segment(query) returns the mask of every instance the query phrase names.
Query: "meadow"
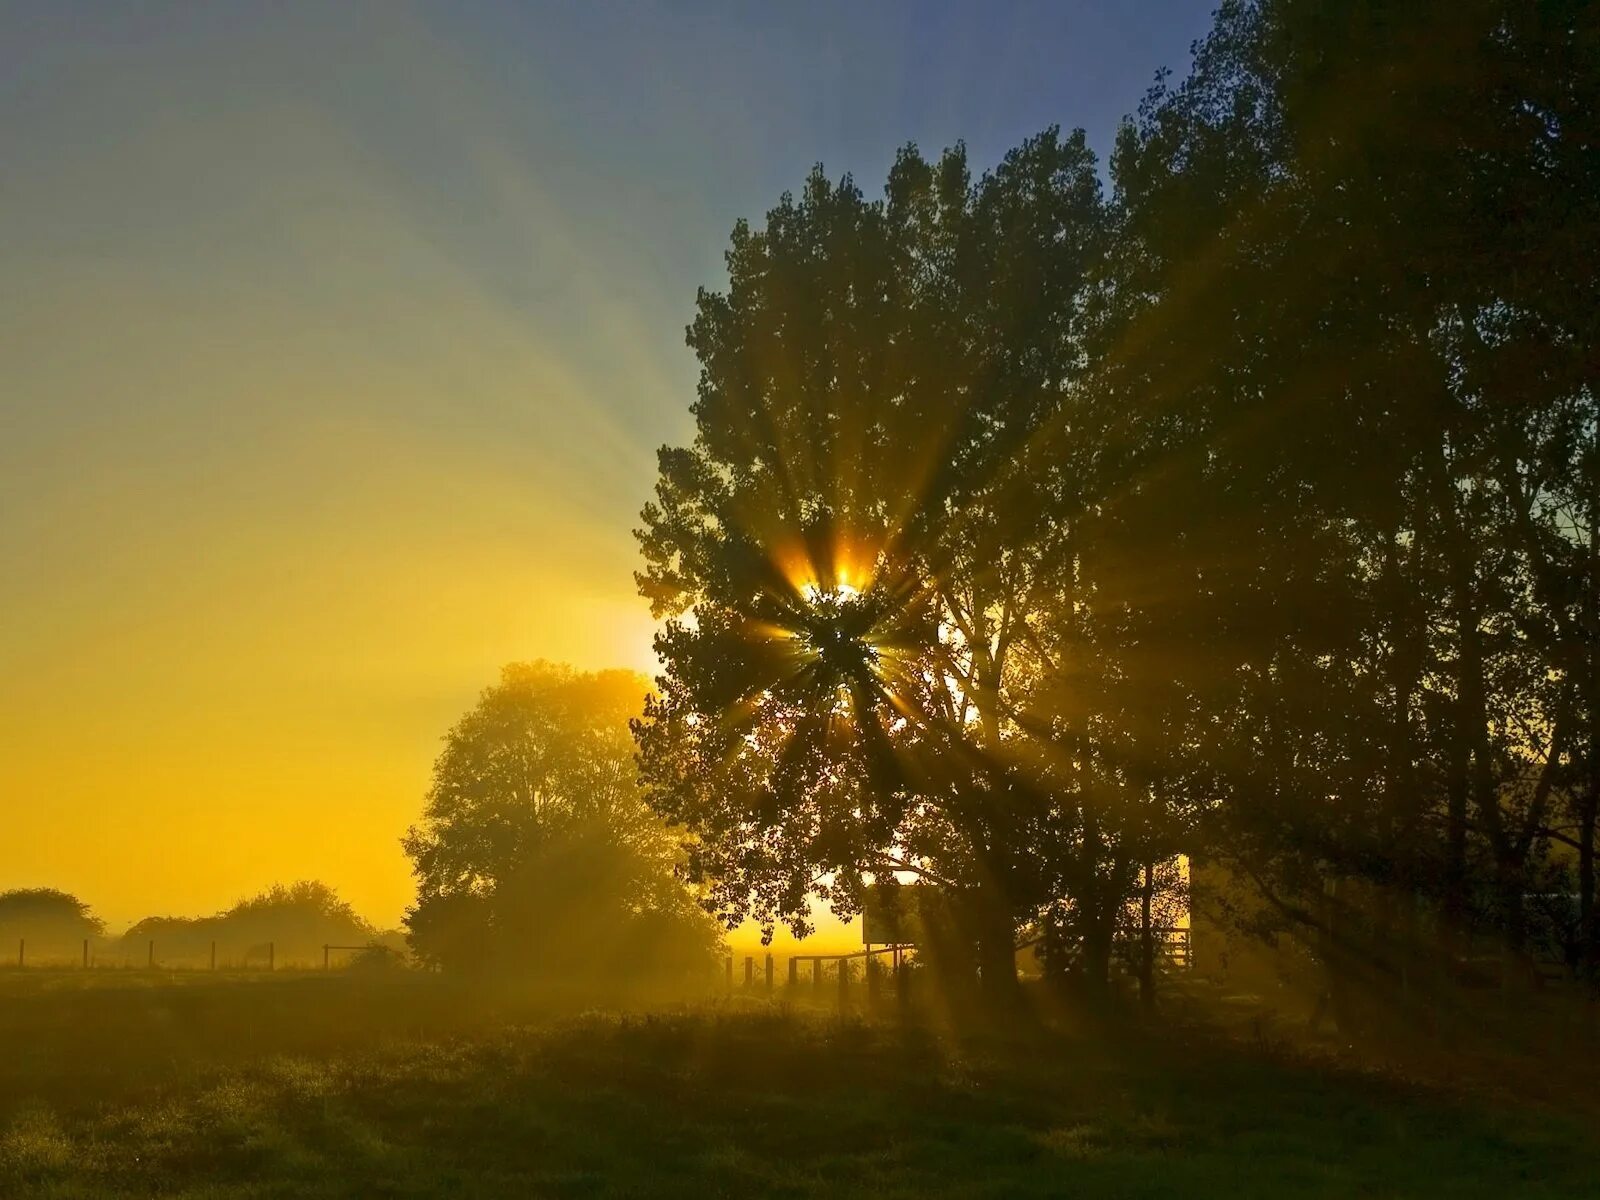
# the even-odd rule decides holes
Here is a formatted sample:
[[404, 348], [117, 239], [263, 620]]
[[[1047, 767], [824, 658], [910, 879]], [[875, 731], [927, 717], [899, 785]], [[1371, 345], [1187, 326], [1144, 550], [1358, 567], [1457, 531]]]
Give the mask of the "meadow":
[[526, 1196], [1167, 1196], [1212, 1197], [1593, 1196], [1597, 1177], [1583, 1140], [1597, 1109], [1570, 1096], [1514, 1094], [1501, 1080], [1445, 1083], [1228, 1031], [1176, 1004], [1161, 1023], [1060, 1018], [963, 1035], [891, 1012], [875, 1017], [734, 996], [646, 1006], [585, 1008], [570, 997], [485, 992], [414, 972], [388, 975], [12, 971], [0, 976], [0, 1194], [7, 1197]]

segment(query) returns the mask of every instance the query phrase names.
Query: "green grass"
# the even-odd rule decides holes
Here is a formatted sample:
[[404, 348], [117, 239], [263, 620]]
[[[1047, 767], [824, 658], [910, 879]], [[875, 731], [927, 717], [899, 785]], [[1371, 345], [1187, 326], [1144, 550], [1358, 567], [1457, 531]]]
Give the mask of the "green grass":
[[1207, 1197], [1594, 1196], [1596, 1179], [1585, 1133], [1594, 1112], [1559, 1112], [1472, 1093], [1448, 1094], [1183, 1029], [1152, 1032], [1121, 1025], [960, 1037], [896, 1023], [847, 1020], [757, 1004], [711, 1003], [632, 1014], [557, 1016], [548, 1004], [483, 996], [425, 976], [365, 981], [342, 976], [256, 977], [42, 973], [0, 979], [0, 1196], [1164, 1196]]

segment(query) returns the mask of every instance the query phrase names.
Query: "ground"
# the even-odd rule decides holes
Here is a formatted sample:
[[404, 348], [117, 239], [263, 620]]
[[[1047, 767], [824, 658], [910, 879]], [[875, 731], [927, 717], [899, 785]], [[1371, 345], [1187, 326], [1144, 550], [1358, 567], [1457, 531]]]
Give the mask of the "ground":
[[1594, 1196], [1596, 1179], [1584, 1132], [1595, 1113], [1463, 1087], [1443, 1089], [1218, 1033], [1189, 1023], [1056, 1022], [960, 1036], [889, 1016], [871, 1020], [757, 1000], [717, 998], [626, 1013], [483, 995], [428, 976], [365, 979], [336, 973], [246, 977], [38, 971], [0, 977], [0, 1196], [965, 1196], [1404, 1197]]

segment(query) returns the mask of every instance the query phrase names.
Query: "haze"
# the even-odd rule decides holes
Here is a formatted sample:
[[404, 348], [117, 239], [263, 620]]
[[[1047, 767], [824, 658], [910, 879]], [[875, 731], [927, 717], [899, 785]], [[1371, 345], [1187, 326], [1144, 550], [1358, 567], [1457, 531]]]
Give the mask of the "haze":
[[897, 145], [912, 137], [931, 151], [965, 137], [980, 164], [1051, 121], [1083, 122], [1101, 154], [1161, 63], [1182, 72], [1212, 4], [1178, 1], [1121, 6], [765, 5], [409, 5], [5, 6], [0, 44], [0, 373], [0, 743], [0, 881], [75, 890], [115, 924], [155, 912], [209, 912], [280, 879], [322, 878], [379, 924], [393, 924], [413, 891], [397, 837], [417, 811], [440, 735], [506, 661], [538, 657], [651, 670], [651, 622], [630, 578], [638, 557], [629, 530], [653, 480], [655, 447], [687, 437], [696, 366], [680, 340], [697, 285], [719, 286], [727, 231], [820, 161], [877, 185]]

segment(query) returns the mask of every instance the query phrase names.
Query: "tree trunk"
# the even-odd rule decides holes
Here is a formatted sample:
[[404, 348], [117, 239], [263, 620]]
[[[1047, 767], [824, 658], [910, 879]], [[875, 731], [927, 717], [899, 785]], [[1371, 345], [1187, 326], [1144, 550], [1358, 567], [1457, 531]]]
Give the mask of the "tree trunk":
[[1467, 820], [1469, 801], [1476, 796], [1484, 763], [1475, 752], [1485, 733], [1478, 618], [1473, 589], [1471, 554], [1450, 476], [1447, 452], [1448, 436], [1434, 443], [1429, 473], [1440, 527], [1440, 543], [1445, 556], [1452, 612], [1455, 617], [1458, 655], [1456, 693], [1447, 751], [1447, 813], [1443, 900], [1448, 939], [1457, 954], [1462, 950], [1468, 907], [1467, 880]]
[[1325, 1003], [1337, 1029], [1344, 1033], [1354, 1032], [1357, 1027], [1351, 985], [1351, 953], [1344, 943], [1346, 925], [1341, 880], [1335, 875], [1324, 885], [1324, 925], [1318, 936], [1319, 949], [1325, 975]]
[[986, 1003], [992, 1008], [1004, 1010], [1015, 1007], [1020, 999], [1020, 989], [1016, 965], [1015, 929], [1007, 906], [991, 893], [977, 897], [977, 940], [980, 987]]
[[1109, 989], [1113, 931], [1112, 922], [1105, 920], [1103, 914], [1095, 914], [1085, 925], [1084, 936], [1082, 977], [1087, 991], [1093, 996], [1103, 996]]
[[1409, 1015], [1412, 997], [1411, 981], [1417, 946], [1417, 922], [1421, 872], [1419, 868], [1419, 819], [1422, 800], [1413, 765], [1415, 751], [1412, 724], [1412, 699], [1420, 678], [1423, 653], [1422, 640], [1413, 615], [1414, 603], [1402, 580], [1399, 558], [1400, 504], [1398, 499], [1385, 531], [1384, 585], [1390, 645], [1388, 672], [1390, 706], [1385, 771], [1388, 816], [1396, 850], [1393, 889], [1397, 894], [1387, 899], [1400, 905], [1400, 920], [1399, 945], [1398, 962], [1401, 1010]]
[[984, 1004], [993, 1009], [1004, 1010], [1014, 1007], [1020, 997], [1016, 967], [1015, 928], [1002, 870], [998, 869], [981, 837], [974, 837], [974, 843], [979, 846], [978, 863], [981, 881], [966, 891], [963, 900], [964, 935], [968, 946], [975, 948], [980, 992]]
[[1145, 1009], [1153, 1008], [1155, 1001], [1155, 949], [1152, 922], [1152, 904], [1154, 888], [1153, 863], [1148, 860], [1143, 865], [1143, 880], [1140, 899], [1141, 903], [1141, 946], [1139, 974], [1140, 1002]]
[[1600, 796], [1592, 788], [1579, 811], [1578, 850], [1578, 964], [1581, 976], [1592, 982], [1600, 979], [1600, 925], [1596, 913], [1596, 822]]
[[1578, 965], [1580, 976], [1591, 983], [1600, 982], [1600, 919], [1596, 913], [1595, 845], [1597, 817], [1600, 813], [1600, 657], [1600, 565], [1600, 413], [1596, 413], [1595, 435], [1590, 446], [1590, 468], [1588, 478], [1588, 568], [1583, 607], [1584, 639], [1587, 655], [1584, 689], [1587, 724], [1587, 789], [1578, 807]]
[[1460, 736], [1451, 737], [1446, 784], [1446, 801], [1447, 805], [1443, 894], [1445, 937], [1449, 952], [1458, 956], [1464, 953], [1467, 922], [1467, 881], [1466, 860], [1467, 838], [1467, 796], [1468, 786], [1465, 756], [1462, 750]]
[[1526, 941], [1526, 915], [1524, 905], [1524, 876], [1520, 864], [1502, 856], [1497, 864], [1497, 881], [1508, 978], [1512, 976], [1522, 962]]

